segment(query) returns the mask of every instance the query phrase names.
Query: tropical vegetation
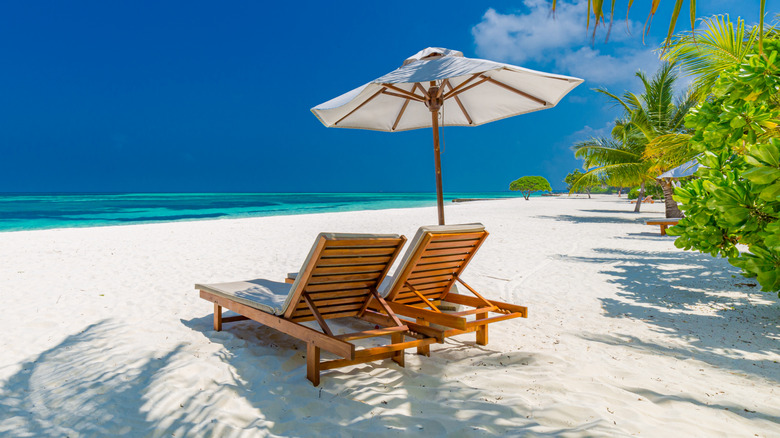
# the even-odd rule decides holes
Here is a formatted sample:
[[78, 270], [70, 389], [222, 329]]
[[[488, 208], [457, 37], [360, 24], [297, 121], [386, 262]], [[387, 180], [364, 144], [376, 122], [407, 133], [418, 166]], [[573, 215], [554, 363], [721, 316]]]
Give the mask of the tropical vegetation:
[[510, 190], [515, 191], [520, 191], [525, 199], [525, 200], [529, 200], [531, 193], [537, 191], [552, 191], [550, 184], [544, 177], [538, 176], [524, 176], [510, 183]]
[[[686, 216], [677, 227], [670, 228], [669, 234], [679, 236], [674, 243], [678, 247], [727, 257], [730, 263], [741, 268], [745, 275], [755, 277], [764, 291], [780, 291], [780, 164], [780, 59], [780, 39], [770, 34], [764, 45], [763, 55], [754, 43], [740, 63], [721, 71], [711, 90], [710, 97], [695, 109], [686, 119], [686, 125], [694, 131], [690, 143], [695, 152], [702, 154], [699, 160], [704, 167], [697, 172], [698, 177], [675, 191], [675, 196]], [[738, 244], [747, 246], [748, 251], [739, 251]]]
[[[595, 90], [607, 96], [617, 105], [623, 108], [623, 116], [616, 121], [610, 137], [594, 138], [574, 144], [575, 157], [582, 159], [587, 172], [572, 186], [576, 188], [593, 183], [597, 179], [603, 179], [612, 185], [625, 186], [640, 186], [639, 199], [643, 198], [646, 184], [661, 184], [664, 194], [667, 217], [678, 217], [683, 216], [672, 198], [672, 183], [666, 180], [656, 181], [658, 175], [679, 163], [665, 159], [665, 154], [652, 155], [647, 151], [657, 151], [658, 145], [678, 145], [686, 139], [686, 129], [683, 124], [684, 117], [697, 102], [693, 93], [685, 93], [678, 99], [674, 98], [677, 77], [673, 63], [664, 63], [650, 79], [641, 71], [635, 74], [642, 82], [644, 90], [640, 95], [626, 91], [621, 97], [603, 88]], [[641, 202], [636, 202], [635, 212], [640, 212]], [[691, 154], [680, 154], [688, 160]]]

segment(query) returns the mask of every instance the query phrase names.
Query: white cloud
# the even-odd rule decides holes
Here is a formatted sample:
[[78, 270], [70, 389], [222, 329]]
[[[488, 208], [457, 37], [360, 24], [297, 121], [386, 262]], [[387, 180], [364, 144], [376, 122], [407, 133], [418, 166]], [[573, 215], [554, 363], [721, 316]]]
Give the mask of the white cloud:
[[545, 0], [524, 0], [524, 11], [511, 14], [502, 14], [491, 8], [483, 16], [482, 21], [472, 28], [477, 54], [485, 58], [515, 63], [532, 62], [541, 65], [548, 65], [558, 72], [582, 77], [595, 85], [625, 84], [633, 81], [636, 70], [640, 69], [653, 73], [659, 64], [658, 57], [649, 46], [643, 46], [641, 40], [642, 24], [630, 20], [614, 19], [607, 47], [612, 53], [605, 53], [591, 45], [592, 41], [603, 42], [606, 36], [607, 26], [600, 26], [593, 40], [591, 31], [585, 29], [587, 5], [587, 0], [577, 0], [573, 3], [559, 1], [556, 14], [552, 16], [549, 2]]
[[615, 125], [615, 121], [607, 121], [603, 127], [599, 128], [592, 128], [591, 126], [587, 125], [581, 129], [570, 134], [566, 139], [572, 142], [575, 142], [585, 140], [592, 138], [609, 137]]
[[597, 84], [609, 84], [621, 82], [631, 82], [638, 83], [634, 76], [638, 69], [653, 74], [660, 64], [657, 54], [649, 50], [641, 51], [635, 50], [623, 51], [614, 55], [602, 54], [599, 50], [586, 46], [573, 50], [565, 50], [555, 60], [556, 67], [573, 75], [581, 77]]

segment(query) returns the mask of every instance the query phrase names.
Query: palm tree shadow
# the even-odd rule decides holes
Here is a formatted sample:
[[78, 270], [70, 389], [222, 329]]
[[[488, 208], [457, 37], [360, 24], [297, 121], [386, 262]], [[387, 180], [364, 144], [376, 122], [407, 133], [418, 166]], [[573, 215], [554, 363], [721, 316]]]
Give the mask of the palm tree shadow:
[[[635, 339], [631, 336], [614, 333], [608, 336], [595, 334], [584, 335], [585, 339], [616, 345], [626, 345], [646, 351], [685, 358], [694, 358], [717, 366], [749, 373], [780, 382], [780, 372], [773, 358], [776, 348], [773, 344], [779, 335], [777, 306], [758, 293], [755, 282], [739, 276], [739, 271], [725, 260], [694, 252], [672, 251], [668, 252], [600, 248], [593, 250], [600, 256], [590, 257], [575, 257], [565, 256], [561, 258], [605, 266], [599, 271], [610, 276], [609, 282], [618, 286], [617, 298], [602, 298], [602, 307], [607, 317], [639, 319], [652, 327], [658, 332], [678, 337], [691, 348], [671, 348]], [[732, 349], [743, 353], [727, 354], [723, 349]]]
[[[234, 390], [273, 421], [270, 433], [289, 435], [306, 435], [324, 423], [331, 423], [342, 432], [354, 435], [358, 432], [375, 433], [383, 428], [389, 434], [423, 433], [436, 435], [513, 434], [533, 433], [539, 436], [556, 436], [574, 430], [607, 430], [610, 423], [598, 421], [570, 428], [543, 427], [529, 416], [542, 410], [523, 401], [502, 402], [501, 398], [489, 399], [488, 392], [465, 384], [448, 373], [463, 369], [464, 363], [483, 372], [496, 372], [505, 367], [520, 367], [534, 362], [533, 356], [523, 352], [499, 352], [486, 347], [474, 348], [474, 344], [448, 340], [447, 345], [434, 345], [431, 357], [418, 356], [407, 349], [405, 369], [388, 360], [374, 362], [323, 372], [320, 387], [314, 387], [305, 377], [305, 343], [251, 320], [225, 325], [222, 332], [211, 331], [212, 317], [208, 316], [182, 321], [184, 325], [202, 333], [213, 343], [222, 345], [229, 352], [218, 357], [235, 370], [242, 384]], [[246, 340], [247, 349], [233, 349], [236, 339]], [[286, 404], [285, 400], [295, 400], [304, 403]], [[459, 353], [468, 350], [466, 357]]]
[[[108, 320], [104, 320], [89, 326], [81, 332], [67, 337], [60, 343], [21, 365], [21, 369], [3, 382], [0, 388], [0, 431], [12, 432], [18, 436], [68, 436], [153, 435], [192, 430], [196, 426], [181, 418], [166, 419], [165, 424], [151, 417], [148, 402], [150, 388], [181, 351], [182, 344], [162, 355], [140, 354], [123, 347], [121, 340], [122, 332], [128, 330], [124, 325]], [[181, 406], [186, 410], [198, 410], [198, 406]]]

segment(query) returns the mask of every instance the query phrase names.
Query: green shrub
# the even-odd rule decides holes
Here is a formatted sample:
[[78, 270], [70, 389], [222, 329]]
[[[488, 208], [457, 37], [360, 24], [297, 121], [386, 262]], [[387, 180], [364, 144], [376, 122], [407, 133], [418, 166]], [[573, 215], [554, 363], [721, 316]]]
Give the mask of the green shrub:
[[544, 177], [538, 176], [524, 176], [510, 183], [510, 191], [521, 191], [525, 199], [529, 201], [530, 194], [535, 191], [552, 191], [550, 184]]
[[[780, 291], [780, 156], [780, 144], [777, 129], [780, 118], [780, 66], [777, 59], [780, 43], [775, 39], [764, 41], [765, 57], [754, 53], [746, 57], [746, 62], [722, 73], [712, 90], [713, 97], [700, 105], [686, 117], [686, 126], [695, 130], [691, 145], [704, 154], [698, 159], [703, 166], [697, 173], [698, 179], [689, 182], [675, 191], [675, 197], [686, 216], [676, 227], [671, 227], [668, 234], [678, 236], [674, 245], [687, 250], [695, 250], [728, 258], [730, 263], [742, 269], [744, 276], [755, 277], [764, 291]], [[740, 252], [737, 243], [747, 245], [748, 251]]]

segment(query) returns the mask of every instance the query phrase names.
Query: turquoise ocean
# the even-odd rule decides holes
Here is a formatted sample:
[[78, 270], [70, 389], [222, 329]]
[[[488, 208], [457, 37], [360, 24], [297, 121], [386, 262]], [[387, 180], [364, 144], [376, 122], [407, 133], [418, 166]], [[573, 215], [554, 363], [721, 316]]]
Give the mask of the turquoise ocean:
[[[436, 202], [434, 193], [34, 193], [0, 193], [0, 231], [9, 231], [98, 226], [227, 218], [235, 218], [383, 209], [434, 206]], [[445, 195], [445, 205], [458, 198], [509, 198], [520, 197], [520, 193], [504, 192], [483, 193], [450, 193]]]

